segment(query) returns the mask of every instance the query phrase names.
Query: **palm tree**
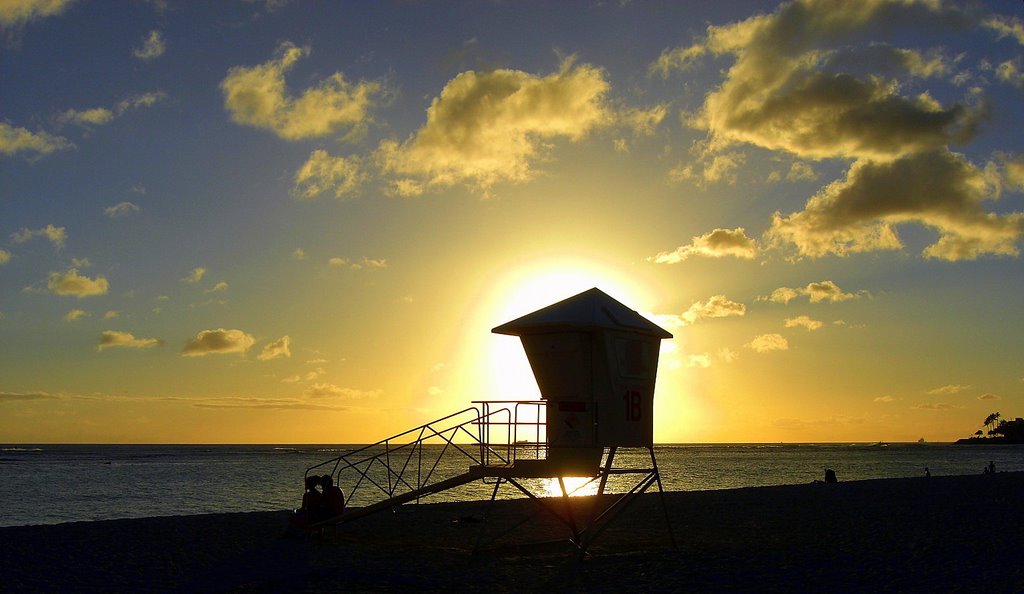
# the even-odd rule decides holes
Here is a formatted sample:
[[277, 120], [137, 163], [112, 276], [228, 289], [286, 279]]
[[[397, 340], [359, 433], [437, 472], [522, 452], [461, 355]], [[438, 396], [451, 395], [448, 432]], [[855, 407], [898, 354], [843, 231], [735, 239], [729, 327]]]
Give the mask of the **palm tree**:
[[990, 430], [994, 425], [997, 419], [999, 419], [1001, 415], [997, 412], [990, 414], [985, 418], [983, 425]]

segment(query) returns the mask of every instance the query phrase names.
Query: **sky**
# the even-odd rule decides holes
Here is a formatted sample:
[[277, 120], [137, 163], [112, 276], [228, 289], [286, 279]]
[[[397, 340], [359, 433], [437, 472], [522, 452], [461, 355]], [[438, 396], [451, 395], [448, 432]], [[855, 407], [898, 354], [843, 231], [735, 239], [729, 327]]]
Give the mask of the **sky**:
[[651, 2], [417, 2], [0, 0], [0, 443], [371, 443], [487, 399], [536, 399], [539, 393], [517, 338], [492, 334], [490, 328], [595, 286], [673, 333], [661, 344], [654, 422], [656, 442], [759, 442], [950, 441], [973, 433], [989, 413], [1024, 417], [1024, 135], [1024, 6], [1020, 2], [956, 3], [935, 0]]

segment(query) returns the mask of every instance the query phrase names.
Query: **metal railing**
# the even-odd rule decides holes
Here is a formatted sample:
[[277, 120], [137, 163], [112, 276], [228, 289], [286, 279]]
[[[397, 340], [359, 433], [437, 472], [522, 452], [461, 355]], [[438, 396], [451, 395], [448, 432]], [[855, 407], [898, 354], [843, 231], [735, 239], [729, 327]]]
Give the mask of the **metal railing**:
[[[442, 460], [447, 454], [465, 458], [467, 465], [464, 471], [468, 471], [470, 465], [509, 464], [514, 460], [515, 450], [513, 433], [512, 412], [506, 407], [482, 412], [476, 407], [470, 407], [328, 460], [307, 468], [305, 476], [322, 473], [328, 469], [336, 484], [348, 486], [347, 499], [369, 501], [377, 499], [385, 501], [404, 494], [425, 492], [432, 485], [451, 479], [459, 473], [443, 477]], [[491, 427], [506, 428], [505, 435], [495, 435]], [[443, 466], [450, 471], [451, 463]]]
[[[543, 400], [520, 401], [516, 400], [503, 400], [499, 401], [472, 401], [480, 406], [483, 413], [482, 418], [487, 420], [481, 424], [481, 433], [482, 441], [494, 447], [502, 447], [507, 454], [501, 458], [502, 463], [511, 463], [518, 459], [542, 459], [547, 457], [546, 410], [547, 401]], [[510, 418], [507, 422], [492, 419], [489, 414], [492, 406], [500, 406], [507, 410], [510, 404], [512, 408]], [[491, 440], [491, 426], [506, 429], [507, 441], [501, 446]], [[494, 463], [488, 456], [489, 450], [482, 450], [483, 465], [489, 465]]]

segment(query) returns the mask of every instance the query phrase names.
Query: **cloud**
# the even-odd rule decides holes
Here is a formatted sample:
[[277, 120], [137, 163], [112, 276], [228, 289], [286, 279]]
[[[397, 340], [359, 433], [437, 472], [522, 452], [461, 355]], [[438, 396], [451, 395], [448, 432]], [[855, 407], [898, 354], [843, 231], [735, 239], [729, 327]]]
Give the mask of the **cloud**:
[[925, 404], [920, 404], [913, 407], [914, 409], [923, 410], [932, 410], [936, 411], [947, 410], [953, 410], [959, 407], [946, 403], [923, 403]]
[[1024, 45], [1024, 24], [1018, 17], [1006, 17], [997, 15], [988, 18], [982, 23], [985, 27], [995, 32], [997, 39], [1002, 39], [1008, 37], [1013, 38], [1019, 45]]
[[627, 108], [620, 111], [617, 115], [617, 119], [619, 123], [632, 130], [635, 135], [642, 136], [649, 136], [654, 134], [656, 130], [668, 113], [668, 107], [665, 103], [647, 109], [631, 108]]
[[744, 304], [731, 301], [723, 295], [714, 295], [704, 302], [699, 301], [692, 304], [688, 310], [682, 314], [683, 319], [689, 323], [693, 323], [699, 320], [707, 318], [717, 318], [735, 316], [742, 316], [746, 313]]
[[179, 280], [184, 283], [191, 284], [195, 284], [200, 282], [207, 272], [207, 269], [204, 267], [196, 267], [186, 276]]
[[290, 343], [290, 337], [286, 335], [279, 339], [264, 346], [257, 358], [262, 361], [270, 360], [281, 357], [291, 358]]
[[305, 259], [306, 255], [305, 251], [301, 248], [296, 248], [292, 253], [292, 258], [300, 261]]
[[947, 28], [968, 25], [968, 18], [958, 9], [931, 2], [893, 2], [883, 1], [840, 3], [812, 0], [800, 0], [780, 5], [773, 14], [762, 14], [731, 25], [708, 27], [704, 41], [689, 47], [665, 52], [655, 69], [668, 74], [673, 68], [687, 68], [704, 55], [733, 56], [735, 60], [720, 86], [709, 93], [691, 124], [707, 131], [715, 146], [745, 143], [772, 150], [781, 150], [809, 159], [837, 158], [866, 158], [889, 159], [926, 149], [933, 149], [970, 136], [984, 109], [955, 104], [944, 108], [928, 96], [907, 97], [899, 94], [900, 87], [877, 72], [859, 78], [842, 70], [849, 63], [895, 66], [910, 76], [926, 77], [937, 73], [936, 59], [910, 50], [849, 45], [861, 33], [909, 24]]
[[119, 116], [131, 109], [136, 109], [144, 107], [150, 107], [166, 99], [166, 93], [160, 91], [134, 95], [119, 102], [116, 107], [116, 112]]
[[688, 355], [687, 362], [687, 367], [692, 368], [706, 368], [710, 367], [711, 363], [710, 357], [708, 353], [704, 353], [702, 354], [694, 354]]
[[381, 91], [381, 84], [369, 82], [349, 83], [340, 71], [304, 91], [297, 97], [290, 96], [286, 87], [284, 76], [299, 60], [309, 55], [311, 50], [307, 47], [300, 48], [288, 41], [279, 46], [273, 59], [260, 65], [252, 67], [237, 66], [230, 69], [220, 85], [226, 106], [234, 123], [270, 130], [282, 139], [295, 140], [327, 136], [340, 130], [365, 123], [368, 118], [368, 111], [372, 105], [371, 97]]
[[166, 44], [161, 32], [157, 30], [151, 30], [143, 42], [142, 47], [133, 49], [132, 54], [135, 58], [148, 61], [163, 55], [166, 49]]
[[892, 396], [888, 395], [882, 395], [884, 396], [877, 397], [873, 399], [873, 402], [882, 403], [889, 403], [895, 400]]
[[753, 259], [757, 253], [757, 248], [755, 242], [746, 236], [744, 228], [738, 227], [731, 230], [719, 228], [700, 236], [694, 236], [690, 244], [678, 247], [673, 252], [662, 252], [646, 260], [661, 264], [671, 264], [684, 261], [691, 256], [701, 256], [717, 258], [729, 256], [745, 259]]
[[950, 384], [927, 390], [925, 394], [936, 395], [951, 395], [960, 393], [972, 387], [969, 385]]
[[223, 292], [229, 290], [229, 285], [226, 281], [221, 281], [217, 283], [212, 287], [204, 292], [209, 293]]
[[[666, 51], [650, 69], [663, 75], [691, 68], [706, 55], [732, 58], [720, 85], [707, 94], [701, 107], [686, 122], [707, 132], [707, 139], [698, 142], [697, 163], [681, 165], [673, 170], [675, 176], [709, 178], [706, 169], [719, 155], [731, 160], [737, 145], [749, 145], [809, 160], [846, 159], [853, 162], [844, 179], [831, 183], [810, 199], [803, 211], [786, 215], [776, 213], [767, 237], [772, 247], [794, 246], [800, 256], [846, 255], [859, 252], [904, 249], [895, 227], [912, 222], [938, 231], [938, 240], [923, 250], [924, 257], [954, 261], [975, 259], [983, 255], [1016, 256], [1024, 224], [1024, 212], [998, 214], [985, 209], [982, 202], [1000, 197], [980, 169], [947, 148], [974, 138], [989, 109], [980, 89], [970, 88], [962, 100], [943, 104], [926, 91], [906, 95], [907, 82], [958, 76], [954, 68], [960, 57], [948, 58], [939, 49], [925, 52], [866, 41], [876, 34], [909, 27], [941, 33], [959, 31], [978, 25], [975, 12], [946, 3], [876, 0], [844, 4], [821, 0], [797, 0], [781, 4], [772, 14], [763, 14], [729, 25], [708, 27], [703, 38], [693, 45]], [[1022, 38], [1020, 20], [994, 17], [981, 23], [1002, 37]], [[1000, 65], [997, 76], [1016, 85], [1020, 75], [1019, 63], [1012, 61]], [[803, 165], [790, 170], [794, 180], [809, 178], [813, 171]]]
[[15, 392], [0, 392], [0, 403], [9, 402], [14, 402], [38, 400], [47, 400], [62, 399], [61, 395], [44, 392], [27, 392], [23, 393]]
[[120, 317], [120, 312], [115, 310], [109, 310], [103, 314], [103, 319], [107, 320], [114, 319]]
[[704, 188], [711, 184], [722, 182], [732, 185], [736, 182], [736, 172], [747, 160], [746, 154], [738, 151], [725, 151], [716, 149], [708, 141], [695, 141], [691, 147], [689, 153], [695, 157], [695, 161], [691, 163], [680, 163], [668, 173], [669, 181], [675, 183], [686, 181], [694, 182], [698, 187]]
[[75, 0], [6, 0], [0, 3], [0, 26], [7, 27], [23, 25], [28, 22], [59, 14], [72, 4]]
[[744, 304], [731, 301], [723, 295], [715, 295], [704, 301], [696, 301], [689, 307], [687, 311], [679, 315], [671, 314], [657, 314], [652, 316], [661, 324], [672, 327], [681, 327], [689, 325], [706, 318], [718, 318], [744, 315], [746, 311]]
[[89, 315], [88, 313], [83, 310], [79, 309], [72, 309], [65, 314], [64, 319], [69, 322], [73, 322]]
[[51, 241], [55, 248], [59, 249], [63, 248], [67, 236], [65, 227], [59, 227], [49, 224], [46, 227], [34, 230], [23, 228], [11, 235], [11, 240], [15, 243], [24, 243], [36, 237], [43, 237]]
[[152, 338], [147, 338], [143, 339], [134, 337], [131, 333], [110, 330], [102, 332], [96, 349], [99, 351], [114, 347], [135, 348], [141, 349], [154, 347], [162, 344], [162, 341]]
[[903, 245], [894, 226], [899, 224], [916, 223], [935, 229], [939, 234], [938, 240], [922, 252], [927, 257], [948, 260], [971, 260], [983, 255], [1015, 256], [1019, 254], [1017, 244], [1024, 229], [1024, 213], [994, 214], [983, 209], [983, 202], [998, 197], [989, 177], [963, 157], [945, 150], [910, 155], [888, 162], [859, 161], [853, 164], [846, 178], [827, 185], [808, 201], [803, 211], [786, 216], [776, 212], [767, 236], [775, 244], [793, 244], [801, 256], [819, 257], [830, 254], [842, 256], [858, 252], [901, 249]]
[[993, 393], [984, 393], [976, 397], [979, 400], [985, 401], [994, 400], [999, 400], [1003, 399], [998, 395]]
[[44, 132], [33, 133], [24, 128], [11, 126], [5, 122], [0, 121], [0, 154], [9, 156], [21, 152], [36, 153], [40, 155], [47, 155], [54, 152], [74, 148], [74, 144], [65, 138]]
[[834, 303], [859, 298], [870, 295], [867, 291], [862, 291], [857, 294], [844, 292], [837, 284], [830, 280], [813, 282], [802, 288], [781, 287], [774, 290], [770, 296], [758, 298], [761, 300], [766, 300], [777, 303], [787, 304], [792, 300], [801, 296], [808, 296], [810, 303], [818, 303], [825, 301]]
[[109, 284], [106, 278], [102, 276], [98, 276], [94, 279], [79, 274], [77, 268], [71, 268], [66, 273], [50, 272], [47, 288], [53, 294], [64, 296], [74, 296], [80, 299], [86, 297], [106, 294], [109, 288]]
[[192, 406], [200, 408], [221, 409], [247, 409], [270, 410], [283, 410], [343, 411], [352, 408], [347, 406], [304, 402], [296, 399], [235, 398], [222, 398], [214, 400], [198, 402], [193, 403]]
[[365, 175], [361, 169], [361, 160], [356, 157], [333, 157], [324, 150], [316, 150], [311, 153], [309, 158], [300, 168], [295, 175], [293, 187], [291, 191], [292, 195], [300, 199], [314, 199], [325, 193], [333, 193], [335, 198], [341, 199], [354, 193], [365, 179]]
[[538, 76], [518, 70], [500, 69], [488, 72], [463, 71], [449, 82], [428, 108], [426, 124], [405, 142], [384, 141], [375, 153], [382, 170], [393, 178], [392, 190], [399, 195], [416, 195], [430, 188], [466, 184], [480, 190], [486, 197], [493, 185], [500, 182], [523, 182], [534, 177], [533, 164], [548, 153], [552, 142], [559, 139], [578, 141], [592, 131], [613, 121], [614, 115], [604, 102], [610, 87], [601, 69], [585, 64], [578, 65], [570, 58], [563, 61], [558, 72], [545, 76]]
[[188, 341], [182, 352], [183, 356], [193, 357], [211, 354], [244, 353], [255, 344], [255, 339], [250, 335], [240, 330], [219, 328], [215, 330], [204, 330], [199, 332], [194, 339]]
[[95, 125], [103, 125], [111, 122], [114, 118], [114, 113], [105, 108], [92, 108], [83, 110], [69, 109], [57, 116], [58, 123], [63, 124], [70, 123], [82, 126]]
[[824, 324], [820, 321], [814, 320], [804, 314], [795, 318], [787, 318], [784, 323], [786, 328], [799, 327], [803, 327], [810, 331], [820, 329]]
[[764, 353], [777, 350], [788, 350], [788, 342], [782, 335], [775, 333], [770, 333], [757, 336], [751, 342], [744, 345], [759, 353]]
[[796, 162], [791, 165], [791, 167], [785, 178], [789, 181], [812, 180], [817, 179], [818, 175], [810, 164], [803, 162]]
[[3, 248], [0, 248], [0, 265], [5, 264], [9, 262], [11, 258], [11, 253]]
[[84, 127], [106, 125], [129, 110], [133, 110], [142, 107], [151, 107], [166, 98], [166, 94], [162, 92], [152, 92], [143, 94], [131, 96], [119, 102], [111, 109], [103, 107], [91, 108], [83, 110], [69, 109], [56, 116], [56, 121], [58, 125], [73, 124]]
[[1020, 57], [1011, 60], [1005, 61], [999, 64], [995, 69], [997, 79], [1018, 88], [1024, 87], [1024, 74], [1021, 67], [1022, 61]]
[[104, 214], [110, 218], [118, 218], [127, 216], [140, 211], [140, 207], [128, 201], [124, 201], [104, 209]]
[[1019, 192], [1024, 192], [1024, 153], [1019, 153], [1015, 155], [998, 154], [997, 157], [1001, 163], [1002, 173], [1002, 181], [1009, 189]]
[[368, 391], [350, 388], [340, 387], [327, 383], [318, 383], [311, 386], [304, 392], [304, 396], [311, 398], [323, 398], [327, 397], [351, 399], [362, 398], [373, 398], [380, 394], [379, 390]]
[[328, 265], [334, 267], [347, 268], [352, 270], [371, 269], [380, 269], [387, 268], [388, 264], [386, 259], [375, 259], [363, 257], [361, 261], [354, 261], [347, 258], [339, 257], [333, 257], [328, 260]]

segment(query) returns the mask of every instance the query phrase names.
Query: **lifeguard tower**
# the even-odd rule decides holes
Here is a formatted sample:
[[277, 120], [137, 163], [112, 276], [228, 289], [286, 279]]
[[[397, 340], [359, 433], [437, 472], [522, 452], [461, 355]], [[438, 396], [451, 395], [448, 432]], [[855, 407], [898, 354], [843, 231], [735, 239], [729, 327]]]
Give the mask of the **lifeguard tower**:
[[[472, 401], [475, 406], [307, 469], [307, 475], [328, 468], [357, 504], [361, 487], [384, 497], [323, 523], [342, 523], [477, 480], [493, 485], [490, 501], [494, 502], [502, 485], [512, 485], [561, 521], [572, 532], [572, 539], [582, 555], [609, 523], [637, 497], [655, 484], [664, 493], [653, 445], [654, 396], [660, 341], [673, 335], [598, 289], [594, 288], [493, 328], [494, 333], [520, 337], [541, 394], [541, 400], [513, 401]], [[584, 522], [572, 516], [570, 505], [558, 505], [531, 489], [529, 479], [556, 479], [566, 504], [570, 495], [564, 479], [582, 476], [597, 484], [594, 510]], [[617, 452], [625, 448], [645, 449], [645, 457], [630, 456], [631, 464], [615, 466]], [[452, 458], [471, 462], [461, 473], [445, 477], [439, 468], [452, 466]], [[611, 476], [626, 487], [609, 500], [605, 496]], [[666, 528], [675, 544], [666, 510]]]

